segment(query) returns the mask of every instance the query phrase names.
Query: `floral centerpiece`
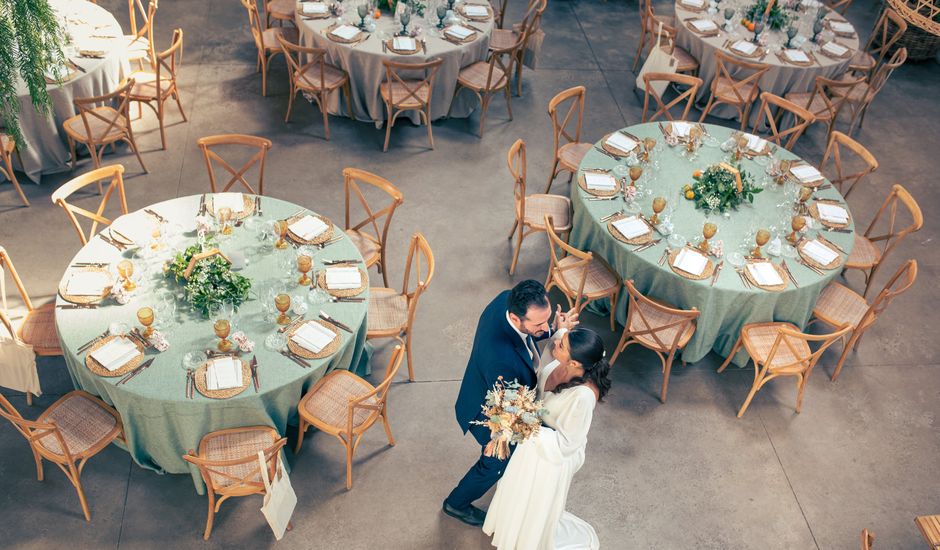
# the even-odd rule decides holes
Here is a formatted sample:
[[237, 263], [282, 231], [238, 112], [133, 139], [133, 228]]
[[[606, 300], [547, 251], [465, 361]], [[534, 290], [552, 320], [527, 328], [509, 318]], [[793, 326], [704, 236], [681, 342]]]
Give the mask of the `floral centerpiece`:
[[491, 440], [484, 450], [484, 456], [505, 460], [509, 455], [509, 444], [515, 445], [528, 439], [538, 432], [545, 412], [541, 401], [536, 399], [536, 391], [518, 383], [518, 381], [504, 382], [501, 376], [487, 393], [485, 403], [482, 408], [487, 421], [472, 421], [471, 423], [489, 427], [491, 431]]
[[[791, 20], [791, 15], [787, 13], [780, 3], [775, 1], [772, 6], [767, 17], [766, 23], [770, 29], [776, 30], [785, 29], [789, 24]], [[757, 2], [749, 7], [745, 13], [745, 18], [750, 21], [760, 21], [764, 16], [767, 11], [768, 0], [757, 0]]]
[[184, 286], [185, 297], [192, 307], [207, 315], [211, 305], [230, 302], [237, 307], [248, 299], [251, 282], [248, 278], [233, 272], [229, 263], [224, 257], [216, 255], [203, 259], [196, 264], [188, 279], [184, 275], [193, 256], [202, 252], [203, 246], [193, 245], [177, 255], [166, 267], [166, 275]]
[[696, 208], [712, 211], [724, 212], [730, 209], [736, 209], [744, 201], [752, 203], [755, 194], [760, 193], [763, 189], [753, 186], [750, 175], [738, 167], [734, 167], [723, 163], [709, 167], [702, 171], [693, 172], [694, 183], [685, 187], [685, 194], [686, 198], [695, 202]]

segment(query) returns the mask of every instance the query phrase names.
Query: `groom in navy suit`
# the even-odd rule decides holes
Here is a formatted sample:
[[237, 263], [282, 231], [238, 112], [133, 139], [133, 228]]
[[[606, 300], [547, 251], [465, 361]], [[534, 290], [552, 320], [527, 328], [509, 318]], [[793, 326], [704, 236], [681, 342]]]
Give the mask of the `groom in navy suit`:
[[[464, 433], [470, 432], [480, 444], [482, 450], [491, 439], [490, 428], [470, 422], [476, 420], [486, 420], [481, 409], [487, 393], [500, 376], [507, 381], [517, 380], [521, 384], [533, 389], [538, 381], [536, 371], [540, 356], [536, 342], [550, 336], [552, 329], [549, 324], [552, 311], [545, 288], [540, 282], [525, 279], [510, 290], [501, 292], [484, 310], [479, 320], [470, 357], [455, 406], [457, 420]], [[443, 512], [470, 525], [479, 526], [484, 523], [485, 513], [471, 503], [483, 496], [501, 477], [508, 461], [484, 456], [481, 452], [481, 456], [444, 501]], [[572, 311], [562, 313], [559, 306], [555, 321], [555, 330], [571, 328], [577, 324], [577, 314]]]

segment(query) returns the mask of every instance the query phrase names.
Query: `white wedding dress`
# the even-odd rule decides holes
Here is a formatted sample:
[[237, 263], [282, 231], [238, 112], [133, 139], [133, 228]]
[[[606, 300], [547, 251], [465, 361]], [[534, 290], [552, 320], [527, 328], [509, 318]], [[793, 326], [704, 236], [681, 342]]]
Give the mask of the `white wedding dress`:
[[492, 544], [501, 550], [596, 550], [601, 546], [592, 525], [564, 510], [572, 478], [584, 462], [586, 439], [591, 423], [596, 400], [594, 392], [584, 385], [568, 388], [558, 393], [543, 394], [544, 383], [559, 362], [553, 361], [539, 370], [538, 391], [548, 412], [538, 434], [516, 448], [498, 485], [487, 514], [483, 528], [486, 534], [493, 535]]

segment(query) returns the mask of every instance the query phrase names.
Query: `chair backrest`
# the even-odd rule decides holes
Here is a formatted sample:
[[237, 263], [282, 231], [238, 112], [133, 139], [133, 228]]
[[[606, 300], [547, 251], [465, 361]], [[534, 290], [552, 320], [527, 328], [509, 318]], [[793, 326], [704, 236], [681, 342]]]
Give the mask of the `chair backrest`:
[[[798, 368], [806, 374], [811, 371], [827, 348], [847, 334], [853, 328], [847, 324], [830, 333], [818, 335], [805, 333], [785, 326], [779, 326], [777, 334], [764, 363], [763, 368], [768, 369], [772, 372], [785, 369], [790, 370]], [[775, 359], [779, 351], [782, 355], [787, 352], [792, 361], [775, 364]], [[805, 342], [809, 351], [808, 355], [804, 354], [799, 341]], [[818, 343], [816, 350], [812, 349], [811, 343]]]
[[518, 37], [515, 43], [504, 48], [499, 48], [491, 47], [489, 55], [486, 80], [484, 90], [494, 90], [509, 86], [512, 75], [516, 64], [521, 56], [519, 55], [520, 51], [524, 47], [528, 37], [528, 32], [523, 32]]
[[802, 106], [811, 112], [818, 118], [828, 119], [833, 125], [847, 99], [861, 83], [865, 81], [864, 77], [853, 78], [845, 77], [849, 80], [839, 80], [829, 79], [822, 76], [817, 76], [815, 82], [813, 93], [808, 98], [806, 104]]
[[858, 323], [858, 329], [865, 329], [872, 325], [891, 303], [896, 298], [905, 292], [912, 286], [916, 279], [918, 271], [918, 265], [916, 260], [912, 259], [904, 263], [896, 272], [886, 284], [882, 290], [871, 304], [866, 312]]
[[[122, 214], [128, 214], [126, 198], [123, 181], [124, 165], [117, 164], [99, 168], [78, 176], [67, 182], [54, 191], [51, 197], [52, 202], [62, 207], [76, 230], [83, 246], [98, 233], [99, 225], [110, 225], [113, 221], [103, 215], [110, 199], [116, 191], [120, 200], [120, 209]], [[110, 181], [97, 210], [93, 212], [69, 203], [67, 199], [78, 190], [109, 178]], [[83, 231], [76, 214], [93, 221], [87, 237]]]
[[[205, 442], [209, 437], [246, 431], [246, 428], [232, 428], [213, 432], [203, 438], [198, 455], [192, 450], [181, 458], [197, 466], [209, 490], [216, 494], [231, 496], [240, 496], [265, 492], [265, 488], [261, 475], [261, 467], [257, 451], [246, 455], [238, 455], [222, 460], [205, 459]], [[269, 479], [274, 479], [281, 450], [287, 443], [287, 438], [279, 438], [276, 430], [270, 428], [272, 444], [263, 451]], [[256, 430], [263, 427], [257, 426], [249, 429]], [[218, 482], [224, 480], [224, 485]]]
[[[210, 181], [210, 185], [212, 193], [228, 191], [236, 182], [240, 182], [250, 194], [264, 195], [264, 168], [266, 156], [272, 145], [271, 141], [262, 137], [240, 134], [226, 134], [198, 138], [197, 143], [203, 153]], [[217, 146], [233, 146], [256, 150], [255, 154], [248, 159], [242, 167], [236, 170], [212, 149]], [[225, 185], [218, 191], [213, 164], [213, 160], [232, 176]], [[258, 165], [258, 187], [257, 192], [245, 178], [245, 174], [257, 163]]]
[[[565, 242], [560, 238], [554, 228], [551, 215], [545, 214], [544, 221], [546, 232], [549, 238], [550, 259], [549, 274], [550, 279], [554, 279], [557, 284], [562, 287], [566, 294], [573, 293], [575, 298], [574, 309], [579, 308], [588, 274], [588, 268], [593, 258], [593, 253], [579, 250]], [[573, 271], [578, 274], [578, 281], [576, 290], [568, 287], [562, 274], [568, 271]], [[579, 259], [564, 266], [559, 266], [560, 260], [569, 255]], [[561, 249], [560, 255], [556, 249]]]
[[[392, 381], [396, 376], [404, 357], [404, 348], [400, 345], [396, 345], [393, 349], [390, 359], [385, 372], [385, 376], [383, 380], [375, 389], [364, 395], [358, 396], [354, 401], [350, 400], [350, 407], [370, 409], [371, 410], [382, 410], [387, 401], [388, 390]], [[371, 396], [375, 398], [374, 402], [369, 403]]]
[[[701, 312], [696, 309], [686, 310], [669, 307], [647, 297], [640, 293], [632, 279], [624, 281], [629, 295], [628, 316], [625, 325], [633, 335], [646, 335], [654, 341], [660, 349], [671, 355], [679, 348], [679, 343], [688, 330], [690, 326], [694, 325]], [[663, 314], [673, 320], [665, 324], [654, 319], [650, 319], [645, 312], [650, 309]], [[671, 342], [666, 339], [669, 334], [673, 335]]]
[[402, 288], [402, 294], [408, 298], [409, 309], [408, 314], [408, 327], [412, 328], [418, 302], [421, 296], [427, 289], [434, 275], [435, 261], [432, 251], [424, 235], [419, 232], [412, 236], [407, 258]]
[[537, 17], [540, 18], [542, 13], [547, 5], [547, 0], [529, 0], [524, 16], [519, 25], [519, 32], [520, 36], [528, 33], [533, 23]]
[[[345, 168], [343, 172], [345, 193], [345, 230], [354, 230], [378, 245], [383, 255], [388, 233], [395, 210], [404, 202], [403, 193], [389, 181], [375, 174], [356, 168]], [[369, 204], [364, 190], [371, 187], [384, 193], [391, 200], [383, 208], [375, 210]], [[365, 214], [365, 218], [358, 222], [351, 221], [353, 197], [358, 200]], [[380, 230], [379, 223], [383, 224]], [[367, 230], [370, 226], [372, 231]]]
[[305, 47], [287, 40], [279, 33], [276, 38], [284, 52], [289, 68], [289, 74], [295, 86], [302, 85], [304, 79], [322, 86], [325, 81], [326, 62], [325, 57], [327, 50], [322, 48]]
[[864, 98], [864, 103], [870, 103], [884, 86], [891, 75], [893, 71], [905, 63], [907, 59], [907, 49], [903, 47], [895, 51], [890, 60], [883, 62], [875, 71], [871, 78], [868, 91]]
[[[918, 204], [904, 187], [898, 184], [894, 184], [891, 191], [863, 235], [874, 243], [882, 246], [882, 252], [878, 264], [882, 264], [890, 254], [909, 234], [920, 230], [923, 225], [923, 217], [922, 212]], [[898, 203], [905, 207], [910, 215], [912, 221], [909, 225], [900, 227], [897, 218]], [[871, 277], [875, 274], [873, 270]]]
[[[390, 106], [396, 107], [405, 103], [417, 103], [424, 107], [430, 105], [436, 76], [443, 62], [443, 58], [436, 58], [424, 63], [405, 63], [386, 59], [382, 60], [386, 72], [385, 81], [389, 85], [388, 102]], [[424, 76], [419, 79], [411, 78], [415, 73], [420, 73]]]
[[[770, 133], [767, 139], [790, 151], [809, 125], [815, 121], [816, 117], [809, 111], [792, 102], [767, 91], [760, 93], [761, 102], [757, 119], [752, 130], [757, 135], [765, 120]], [[782, 132], [776, 122], [785, 120], [787, 114], [792, 115], [794, 123]], [[783, 112], [782, 117], [776, 117], [771, 110], [772, 106], [777, 108], [778, 113]]]
[[548, 0], [533, 0], [530, 4], [529, 8], [530, 12], [534, 6], [535, 11], [527, 21], [524, 21], [520, 30], [523, 36], [523, 42], [520, 49], [520, 54], [524, 51], [532, 37], [540, 30], [542, 17], [548, 5]]
[[907, 30], [907, 22], [894, 10], [889, 7], [886, 7], [879, 18], [876, 22], [865, 48], [876, 61], [876, 65], [880, 64], [892, 47], [903, 35]]
[[[724, 52], [720, 49], [715, 49], [715, 55], [717, 70], [717, 78], [713, 79], [711, 85], [711, 92], [716, 94], [719, 84], [725, 79], [731, 84], [730, 91], [733, 93], [738, 103], [750, 103], [756, 98], [759, 91], [759, 84], [762, 77], [770, 68], [766, 64], [744, 61]], [[730, 90], [725, 89], [725, 93]]]
[[[43, 457], [57, 463], [70, 464], [74, 462], [71, 452], [63, 435], [54, 422], [42, 422], [26, 420], [10, 402], [4, 396], [0, 394], [0, 416], [9, 421], [19, 433], [25, 437], [34, 453], [41, 452]], [[35, 442], [39, 440], [50, 436], [54, 437], [62, 451], [61, 455], [49, 452]]]
[[875, 538], [874, 534], [867, 529], [863, 529], [861, 533], [861, 550], [872, 550], [872, 546], [874, 543]]
[[[842, 132], [834, 131], [831, 137], [819, 169], [823, 170], [831, 158], [836, 173], [827, 176], [831, 183], [837, 187], [842, 195], [847, 199], [849, 195], [858, 183], [868, 175], [878, 169], [879, 165], [875, 157], [865, 148], [861, 144]], [[864, 165], [861, 169], [855, 172], [849, 172], [848, 158], [844, 159], [846, 151], [861, 161]]]
[[[117, 88], [111, 92], [103, 95], [80, 98], [73, 98], [73, 103], [81, 117], [85, 131], [85, 143], [101, 143], [94, 138], [108, 136], [114, 129], [118, 129], [123, 133], [128, 134], [132, 132], [129, 113], [130, 93], [135, 83], [135, 79], [131, 78], [119, 84]], [[99, 111], [94, 108], [103, 106], [113, 107], [115, 111]]]
[[[652, 122], [661, 116], [670, 121], [676, 120], [669, 110], [685, 101], [685, 106], [678, 120], [687, 120], [691, 108], [697, 96], [699, 89], [703, 84], [703, 80], [694, 76], [675, 73], [667, 73], [649, 72], [643, 74], [645, 92], [642, 117], [642, 122]], [[652, 85], [655, 82], [664, 82], [687, 88], [667, 104], [663, 100]], [[656, 104], [656, 111], [649, 117], [648, 112], [651, 96]]]
[[[182, 62], [183, 36], [183, 31], [180, 27], [173, 30], [173, 37], [169, 48], [155, 55], [155, 75], [156, 79], [154, 83], [155, 93], [155, 97], [160, 101], [164, 96], [175, 92], [177, 73]], [[169, 87], [164, 87], [161, 83], [166, 80], [170, 80], [173, 84]]]
[[498, 28], [502, 29], [504, 24], [505, 13], [508, 6], [509, 0], [490, 0], [490, 4], [494, 12], [494, 23]]
[[[143, 37], [146, 33], [150, 39], [150, 44], [152, 44], [152, 31], [155, 14], [158, 8], [158, 0], [150, 0], [145, 10], [142, 0], [127, 0], [131, 34], [138, 38]], [[138, 14], [141, 19], [141, 25], [138, 27]]]
[[0, 245], [0, 303], [2, 303], [2, 311], [5, 313], [9, 312], [6, 293], [5, 282], [5, 271], [9, 270], [10, 274], [27, 310], [31, 312], [34, 308], [30, 298], [16, 270], [11, 258], [5, 248]]
[[554, 151], [556, 155], [561, 146], [570, 142], [579, 142], [580, 138], [584, 115], [586, 90], [585, 86], [575, 86], [557, 94], [549, 101], [548, 110], [552, 122]]
[[507, 164], [509, 171], [513, 178], [514, 182], [514, 190], [515, 218], [521, 223], [524, 218], [525, 210], [527, 168], [526, 153], [526, 144], [522, 138], [516, 140], [510, 148], [507, 155]]
[[825, 4], [831, 9], [839, 13], [844, 15], [848, 8], [852, 4], [853, 0], [825, 0]]
[[265, 55], [266, 47], [263, 35], [264, 26], [259, 13], [256, 0], [240, 0], [243, 7], [247, 10], [249, 17], [249, 22], [251, 30], [259, 55]]

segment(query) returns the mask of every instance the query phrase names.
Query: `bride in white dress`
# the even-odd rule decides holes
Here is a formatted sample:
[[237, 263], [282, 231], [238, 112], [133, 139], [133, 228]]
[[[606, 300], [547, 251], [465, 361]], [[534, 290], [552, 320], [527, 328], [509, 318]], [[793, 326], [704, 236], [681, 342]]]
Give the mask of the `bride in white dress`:
[[483, 529], [488, 535], [493, 535], [492, 544], [501, 550], [597, 550], [600, 544], [592, 525], [564, 510], [572, 477], [583, 464], [588, 433], [595, 405], [610, 389], [609, 368], [600, 336], [588, 329], [575, 328], [553, 342], [551, 362], [540, 367], [538, 378], [538, 393], [547, 412], [538, 434], [516, 448], [499, 483], [487, 513]]

